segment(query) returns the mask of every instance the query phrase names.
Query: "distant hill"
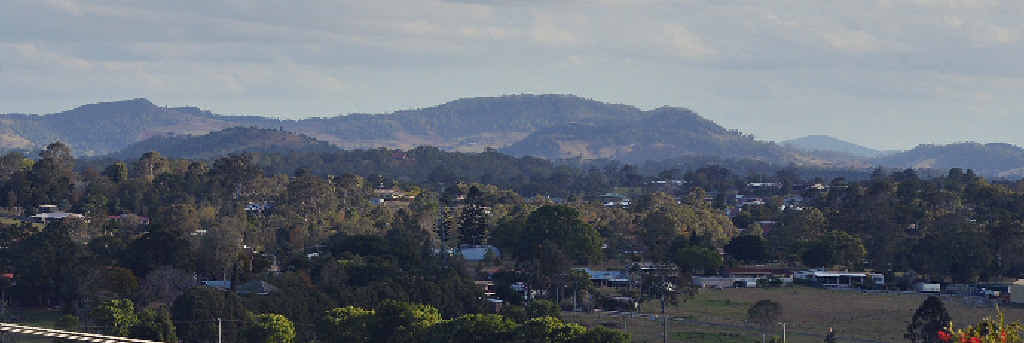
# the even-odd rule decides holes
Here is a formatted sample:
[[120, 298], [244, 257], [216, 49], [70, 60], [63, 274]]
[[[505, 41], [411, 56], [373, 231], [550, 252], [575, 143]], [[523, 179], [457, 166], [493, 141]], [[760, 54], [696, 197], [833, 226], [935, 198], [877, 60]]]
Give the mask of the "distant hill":
[[0, 141], [6, 149], [38, 149], [52, 142], [59, 140], [69, 144], [76, 155], [97, 155], [109, 153], [150, 137], [165, 134], [201, 134], [237, 125], [219, 119], [208, 112], [194, 111], [183, 111], [173, 108], [159, 107], [142, 98], [124, 101], [106, 102], [81, 106], [71, 110], [49, 115], [4, 114], [0, 116]]
[[285, 153], [296, 152], [336, 152], [338, 148], [326, 142], [317, 140], [307, 136], [279, 130], [269, 129], [236, 127], [201, 135], [177, 135], [155, 136], [133, 144], [122, 150], [106, 157], [115, 159], [126, 160], [136, 159], [146, 152], [154, 151], [168, 157], [198, 159], [210, 159], [234, 153], [245, 152]]
[[[283, 130], [304, 135], [348, 149], [387, 147], [405, 149], [427, 145], [453, 151], [480, 152], [491, 146], [510, 153], [550, 158], [576, 157], [595, 158], [613, 158], [632, 161], [704, 154], [733, 158], [751, 158], [768, 161], [801, 161], [800, 155], [773, 144], [758, 141], [737, 131], [727, 130], [687, 109], [667, 108], [644, 111], [631, 106], [605, 103], [570, 95], [514, 95], [509, 96], [460, 99], [428, 108], [398, 111], [390, 114], [355, 114], [294, 120], [280, 120], [266, 117], [217, 115], [194, 107], [159, 107], [144, 99], [97, 103], [50, 115], [0, 114], [0, 141], [5, 149], [38, 149], [56, 140], [68, 143], [77, 156], [107, 155], [125, 149], [143, 153], [142, 145], [129, 148], [132, 144], [159, 137], [143, 144], [156, 151], [160, 144], [184, 144], [174, 136], [199, 135], [239, 126]], [[209, 139], [227, 139], [225, 133]]]
[[878, 157], [885, 154], [881, 151], [873, 149], [825, 135], [811, 135], [803, 137], [784, 141], [779, 144], [796, 149], [809, 152], [836, 152], [850, 155], [856, 157], [871, 158]]
[[983, 144], [970, 142], [945, 145], [920, 145], [910, 150], [886, 156], [873, 160], [874, 164], [896, 168], [934, 169], [943, 170], [954, 168], [972, 169], [977, 173], [988, 176], [1009, 177], [1024, 177], [1024, 151], [1021, 147], [1009, 144], [997, 143]]
[[728, 130], [686, 109], [665, 107], [649, 111], [641, 111], [634, 108], [617, 119], [585, 123], [572, 123], [539, 130], [502, 150], [515, 155], [531, 155], [549, 158], [566, 158], [581, 157], [585, 159], [599, 158], [632, 161], [657, 160], [682, 156], [706, 155], [727, 158], [748, 158], [767, 161], [789, 161], [797, 158], [792, 152], [774, 144], [758, 141], [737, 131]]

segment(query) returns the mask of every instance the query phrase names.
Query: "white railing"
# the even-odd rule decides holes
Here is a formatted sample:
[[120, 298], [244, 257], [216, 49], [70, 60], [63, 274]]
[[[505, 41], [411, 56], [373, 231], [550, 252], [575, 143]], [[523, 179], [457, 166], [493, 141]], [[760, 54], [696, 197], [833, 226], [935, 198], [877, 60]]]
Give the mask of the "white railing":
[[0, 332], [38, 336], [99, 343], [161, 343], [156, 341], [110, 336], [88, 333], [75, 332], [35, 327], [4, 323], [0, 323]]

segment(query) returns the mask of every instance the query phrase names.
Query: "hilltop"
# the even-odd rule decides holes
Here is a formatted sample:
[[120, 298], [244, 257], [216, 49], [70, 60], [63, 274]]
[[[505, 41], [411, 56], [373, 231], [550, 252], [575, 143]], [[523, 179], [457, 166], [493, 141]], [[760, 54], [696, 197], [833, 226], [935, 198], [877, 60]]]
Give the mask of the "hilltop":
[[134, 159], [147, 152], [155, 151], [167, 157], [194, 159], [212, 159], [233, 153], [246, 152], [284, 153], [301, 152], [331, 152], [339, 149], [330, 144], [307, 136], [280, 130], [255, 128], [236, 127], [201, 135], [177, 135], [155, 136], [133, 144], [107, 157], [124, 160]]
[[884, 154], [882, 151], [877, 150], [826, 135], [811, 135], [780, 142], [781, 145], [808, 152], [836, 152], [850, 155], [856, 157], [869, 158], [878, 157]]
[[875, 164], [889, 167], [904, 168], [946, 170], [952, 168], [972, 169], [979, 174], [1000, 177], [1024, 177], [1024, 149], [1018, 146], [1002, 143], [995, 143], [983, 144], [971, 142], [944, 145], [922, 144], [911, 150], [893, 154], [873, 160]]

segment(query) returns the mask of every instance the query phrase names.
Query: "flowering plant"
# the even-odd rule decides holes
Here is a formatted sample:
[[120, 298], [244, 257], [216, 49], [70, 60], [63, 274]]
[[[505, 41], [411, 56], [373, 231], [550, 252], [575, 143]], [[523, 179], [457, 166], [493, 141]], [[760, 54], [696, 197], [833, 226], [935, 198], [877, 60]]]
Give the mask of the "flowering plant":
[[997, 307], [996, 311], [999, 316], [995, 319], [988, 317], [984, 318], [978, 324], [961, 329], [955, 329], [952, 322], [945, 329], [938, 332], [937, 335], [938, 339], [943, 342], [960, 343], [1024, 343], [1024, 324], [1019, 322], [1008, 324], [1005, 321], [1004, 315]]

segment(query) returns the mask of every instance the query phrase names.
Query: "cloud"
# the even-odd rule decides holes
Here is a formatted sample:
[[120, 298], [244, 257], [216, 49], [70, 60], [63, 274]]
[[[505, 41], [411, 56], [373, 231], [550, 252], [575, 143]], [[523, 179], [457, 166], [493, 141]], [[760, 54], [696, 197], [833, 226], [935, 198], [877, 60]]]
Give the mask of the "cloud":
[[688, 30], [685, 26], [673, 23], [663, 24], [662, 32], [666, 41], [671, 48], [670, 51], [676, 55], [683, 57], [701, 57], [713, 55], [718, 53], [715, 49], [711, 47], [699, 36]]
[[881, 42], [875, 37], [861, 30], [841, 30], [841, 31], [822, 33], [823, 37], [828, 44], [833, 48], [843, 51], [857, 53], [866, 53], [879, 51], [882, 46]]
[[[195, 104], [223, 113], [282, 113], [288, 115], [386, 111], [437, 104], [457, 97], [526, 92], [576, 93], [593, 98], [648, 107], [670, 105], [690, 107], [719, 122], [766, 137], [790, 137], [809, 131], [837, 130], [840, 136], [881, 141], [880, 147], [936, 139], [960, 140], [958, 132], [937, 126], [922, 131], [912, 122], [956, 122], [968, 112], [979, 126], [996, 117], [1001, 124], [986, 127], [997, 137], [1015, 137], [1005, 128], [1024, 126], [1024, 119], [1006, 112], [1024, 105], [1012, 91], [1021, 88], [1024, 26], [1017, 16], [1024, 11], [1024, 2], [985, 0], [893, 0], [833, 2], [783, 1], [779, 2], [635, 0], [562, 1], [542, 0], [312, 0], [296, 3], [265, 1], [225, 1], [9, 0], [0, 5], [0, 112], [53, 112], [81, 103], [144, 96], [166, 105]], [[882, 114], [904, 118], [889, 127], [877, 123]]]

